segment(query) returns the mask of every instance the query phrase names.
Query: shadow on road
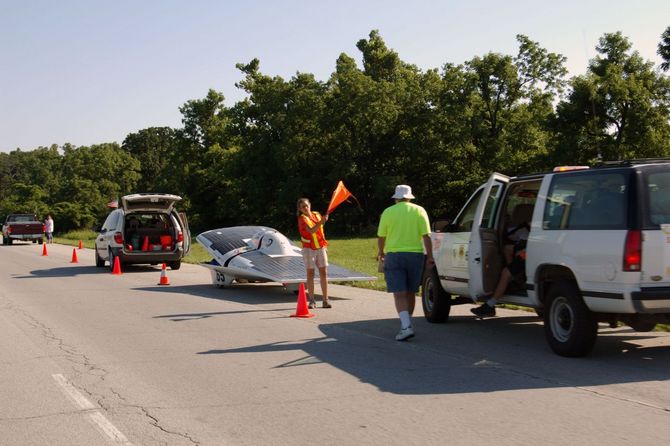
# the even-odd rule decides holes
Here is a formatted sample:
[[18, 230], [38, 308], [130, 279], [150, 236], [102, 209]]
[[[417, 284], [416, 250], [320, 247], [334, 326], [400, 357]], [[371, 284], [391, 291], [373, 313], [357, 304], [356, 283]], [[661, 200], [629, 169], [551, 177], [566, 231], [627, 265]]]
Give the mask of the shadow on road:
[[[30, 271], [28, 275], [17, 275], [12, 277], [19, 279], [44, 278], [65, 277], [73, 277], [83, 275], [90, 275], [94, 274], [98, 275], [111, 274], [109, 267], [100, 267], [85, 265], [79, 263], [73, 264], [69, 263], [68, 266], [36, 270]], [[158, 267], [146, 265], [126, 265], [122, 271], [122, 274], [134, 274], [160, 270]]]
[[[178, 293], [195, 297], [227, 301], [251, 305], [282, 303], [291, 303], [294, 310], [297, 302], [297, 295], [287, 290], [279, 284], [273, 283], [259, 283], [257, 284], [236, 284], [230, 287], [223, 289], [216, 288], [210, 284], [177, 286], [171, 286], [167, 287], [163, 286], [141, 287], [133, 288], [137, 290], [148, 291], [162, 293]], [[334, 301], [343, 300], [348, 300], [347, 298], [335, 296], [329, 298]]]
[[626, 383], [666, 381], [670, 378], [670, 343], [660, 346], [642, 347], [639, 343], [645, 339], [658, 337], [652, 334], [648, 336], [630, 335], [626, 329], [611, 330], [603, 329], [594, 353], [589, 357], [577, 359], [559, 357], [550, 351], [544, 339], [543, 327], [534, 316], [501, 317], [494, 320], [478, 321], [463, 315], [444, 325], [429, 324], [419, 318], [415, 318], [417, 337], [407, 343], [399, 343], [393, 340], [398, 320], [383, 319], [319, 325], [324, 337], [298, 342], [291, 341], [228, 349], [214, 349], [197, 353], [203, 355], [214, 355], [244, 353], [262, 353], [297, 350], [306, 354], [301, 360], [276, 364], [275, 368], [309, 365], [318, 362], [327, 363], [384, 391], [397, 394], [431, 394], [485, 392], [562, 387], [579, 387]]

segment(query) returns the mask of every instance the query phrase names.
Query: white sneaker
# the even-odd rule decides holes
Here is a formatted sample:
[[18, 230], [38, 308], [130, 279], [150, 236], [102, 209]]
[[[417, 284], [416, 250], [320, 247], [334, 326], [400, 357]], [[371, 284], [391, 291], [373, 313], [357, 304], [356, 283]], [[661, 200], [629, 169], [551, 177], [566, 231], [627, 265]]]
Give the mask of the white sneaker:
[[411, 325], [408, 327], [400, 330], [396, 336], [395, 335], [395, 340], [398, 341], [404, 341], [413, 337], [414, 337], [415, 334], [413, 329]]

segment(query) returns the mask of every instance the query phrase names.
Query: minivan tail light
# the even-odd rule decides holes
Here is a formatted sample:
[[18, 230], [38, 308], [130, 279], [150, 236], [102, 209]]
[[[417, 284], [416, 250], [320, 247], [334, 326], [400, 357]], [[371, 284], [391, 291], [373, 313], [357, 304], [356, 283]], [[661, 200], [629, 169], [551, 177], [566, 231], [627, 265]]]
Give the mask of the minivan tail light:
[[183, 242], [184, 238], [183, 236], [183, 232], [182, 231], [178, 231], [177, 238], [177, 242]]
[[119, 244], [123, 244], [123, 237], [121, 232], [116, 232], [114, 235], [114, 239], [115, 243]]
[[641, 232], [640, 230], [628, 230], [625, 241], [623, 261], [623, 271], [636, 272], [641, 270], [642, 253]]

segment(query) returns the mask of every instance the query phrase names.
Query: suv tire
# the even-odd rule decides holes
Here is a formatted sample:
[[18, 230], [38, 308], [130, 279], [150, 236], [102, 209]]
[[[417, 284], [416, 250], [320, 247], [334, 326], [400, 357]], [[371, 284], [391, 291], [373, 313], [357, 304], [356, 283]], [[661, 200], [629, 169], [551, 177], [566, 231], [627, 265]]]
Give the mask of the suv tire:
[[172, 270], [176, 270], [180, 269], [181, 265], [181, 261], [179, 260], [177, 261], [172, 261], [167, 264], [171, 269]]
[[575, 284], [568, 282], [558, 282], [550, 287], [547, 294], [547, 305], [544, 312], [544, 329], [547, 341], [554, 352], [559, 355], [569, 357], [580, 357], [586, 355], [592, 350], [596, 340], [598, 326], [593, 314], [585, 305]]
[[423, 309], [426, 320], [432, 323], [442, 323], [448, 320], [451, 307], [451, 295], [445, 291], [440, 283], [436, 268], [433, 267], [424, 273], [421, 293], [421, 297]]

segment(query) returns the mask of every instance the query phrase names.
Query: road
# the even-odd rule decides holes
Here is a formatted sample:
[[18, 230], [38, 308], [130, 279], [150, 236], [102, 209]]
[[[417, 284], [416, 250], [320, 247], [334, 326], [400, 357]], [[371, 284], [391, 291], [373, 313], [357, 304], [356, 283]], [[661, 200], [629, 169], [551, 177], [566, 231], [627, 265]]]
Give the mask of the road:
[[314, 309], [315, 318], [295, 319], [296, 297], [275, 285], [239, 285], [225, 290], [211, 287], [208, 269], [185, 263], [179, 271], [168, 271], [170, 286], [159, 287], [160, 268], [147, 266], [129, 267], [119, 276], [94, 266], [93, 250], [78, 250], [78, 264], [71, 263], [72, 247], [48, 244], [48, 256], [42, 256], [41, 245], [21, 244], [0, 248], [0, 445], [308, 445], [488, 445], [553, 444], [661, 445], [670, 437], [670, 333], [636, 333], [626, 328], [610, 329], [602, 325], [595, 352], [588, 358], [572, 359], [555, 356], [545, 343], [542, 326], [535, 314], [501, 309], [498, 318], [480, 321], [469, 316], [469, 305], [454, 307], [449, 324], [427, 324], [419, 308], [413, 322], [418, 336], [405, 344], [393, 340], [399, 324], [388, 294], [332, 285], [333, 309]]

